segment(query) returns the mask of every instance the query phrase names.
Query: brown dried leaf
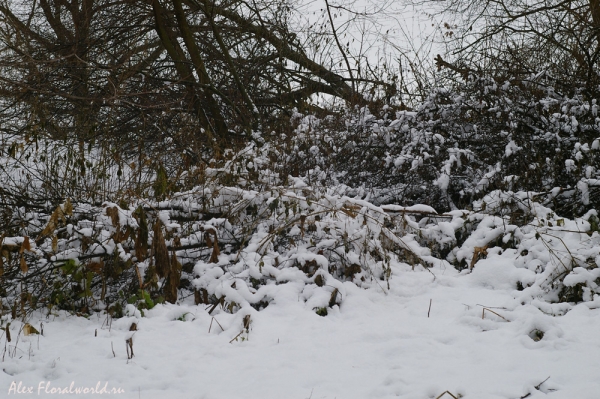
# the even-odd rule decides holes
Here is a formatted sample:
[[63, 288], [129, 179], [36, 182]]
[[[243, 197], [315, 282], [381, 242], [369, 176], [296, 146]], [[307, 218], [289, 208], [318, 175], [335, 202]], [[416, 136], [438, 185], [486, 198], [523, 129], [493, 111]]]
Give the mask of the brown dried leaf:
[[211, 256], [209, 260], [209, 263], [218, 263], [218, 257], [220, 254], [220, 250], [218, 244], [216, 231], [212, 230], [211, 231], [214, 237], [214, 241], [212, 242], [213, 250], [211, 254]]
[[53, 252], [57, 252], [58, 250], [58, 239], [56, 235], [55, 234], [52, 238], [52, 250]]
[[178, 261], [174, 252], [171, 258], [171, 266], [165, 287], [165, 300], [170, 303], [176, 303], [177, 299], [178, 288], [180, 283], [182, 266]]
[[69, 198], [68, 197], [64, 204], [64, 213], [69, 216], [73, 216], [73, 207], [71, 203]]
[[90, 244], [93, 243], [93, 239], [87, 236], [83, 236], [81, 239], [81, 243], [82, 251], [85, 252], [88, 250]]
[[28, 270], [28, 266], [25, 260], [23, 255], [21, 255], [20, 260], [20, 266], [22, 273], [26, 274]]
[[95, 273], [100, 274], [101, 274], [104, 268], [104, 264], [103, 260], [100, 260], [100, 262], [91, 262], [86, 265], [87, 269]]
[[245, 315], [243, 319], [243, 328], [247, 331], [245, 332], [249, 332], [249, 330], [251, 322], [251, 316], [249, 315]]
[[181, 247], [181, 240], [179, 236], [176, 236], [173, 240], [173, 247], [176, 248], [177, 248]]
[[324, 286], [324, 280], [321, 274], [319, 274], [315, 277], [314, 281], [317, 286], [320, 287]]
[[58, 206], [55, 212], [57, 216], [57, 221], [63, 222], [62, 223], [63, 225], [66, 224], [66, 219], [64, 211], [61, 206]]
[[38, 238], [39, 239], [43, 237], [48, 236], [54, 232], [58, 226], [60, 221], [66, 224], [66, 218], [65, 218], [63, 210], [61, 206], [58, 206], [52, 214], [45, 228], [43, 229]]
[[25, 336], [28, 336], [34, 334], [39, 334], [39, 331], [33, 327], [33, 326], [28, 323], [26, 323], [23, 327], [23, 332]]
[[22, 254], [25, 251], [31, 251], [31, 246], [30, 242], [29, 237], [25, 236], [19, 252]]
[[157, 274], [161, 278], [167, 277], [169, 273], [170, 269], [170, 262], [167, 248], [165, 239], [162, 232], [162, 229], [160, 220], [157, 220], [154, 226], [154, 233], [153, 244], [155, 265]]
[[142, 261], [146, 259], [148, 250], [148, 227], [144, 210], [140, 207], [136, 211], [139, 228], [136, 233], [135, 242], [135, 249], [136, 257], [138, 261]]
[[137, 264], [135, 266], [136, 275], [138, 279], [138, 284], [139, 282], [140, 289], [142, 289], [144, 288], [143, 279], [139, 270], [139, 268]]
[[132, 234], [133, 230], [131, 226], [128, 226], [125, 231], [126, 232], [123, 232], [120, 236], [121, 241], [126, 241]]
[[470, 265], [470, 269], [473, 269], [474, 266], [480, 258], [487, 255], [487, 251], [488, 247], [484, 246], [485, 247], [474, 247], [474, 252]]
[[51, 217], [46, 226], [42, 231], [39, 236], [38, 239], [42, 238], [42, 237], [50, 235], [56, 228], [56, 220], [51, 215]]
[[349, 216], [353, 218], [357, 218], [356, 217], [361, 208], [360, 206], [351, 204], [344, 204], [341, 209], [342, 212]]
[[196, 290], [194, 291], [195, 303], [196, 305], [201, 304], [210, 304], [208, 296], [208, 291], [204, 288], [199, 289], [201, 290]]
[[120, 225], [119, 220], [119, 211], [117, 207], [116, 206], [114, 207], [109, 207], [105, 210], [107, 217], [108, 215], [111, 219], [112, 224], [115, 228], [119, 229]]
[[213, 246], [213, 242], [208, 231], [204, 233], [205, 239], [205, 241], [208, 248], [214, 247]]
[[339, 292], [338, 288], [335, 288], [332, 293], [330, 298], [328, 306], [331, 307], [332, 307], [337, 304], [337, 297]]

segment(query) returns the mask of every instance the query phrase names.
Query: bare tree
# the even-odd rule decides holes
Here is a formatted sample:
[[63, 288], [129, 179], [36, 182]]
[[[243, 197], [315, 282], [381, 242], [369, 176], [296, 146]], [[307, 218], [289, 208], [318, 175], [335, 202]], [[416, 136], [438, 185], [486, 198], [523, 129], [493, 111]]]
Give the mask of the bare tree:
[[[185, 134], [201, 145], [224, 147], [230, 145], [232, 137], [250, 137], [249, 133], [279, 111], [301, 106], [315, 93], [325, 93], [349, 103], [365, 101], [358, 93], [358, 84], [375, 86], [384, 84], [377, 76], [352, 65], [348, 46], [343, 45], [331, 13], [334, 6], [325, 3], [329, 16], [329, 33], [335, 40], [335, 54], [319, 52], [320, 31], [299, 35], [289, 23], [296, 9], [290, 1], [146, 0], [0, 0], [0, 77], [3, 108], [0, 114], [4, 128], [18, 134], [42, 132], [56, 138], [76, 138], [84, 141], [102, 136], [120, 139], [138, 137], [144, 141]], [[344, 59], [344, 68], [339, 68], [336, 56]], [[183, 147], [187, 139], [179, 137]]]
[[150, 66], [159, 69], [162, 48], [143, 14], [131, 11], [132, 4], [128, 1], [83, 0], [61, 1], [46, 0], [22, 1], [4, 0], [0, 5], [0, 77], [4, 107], [0, 115], [4, 121], [12, 120], [19, 131], [43, 131], [55, 138], [75, 137], [81, 139], [89, 139], [108, 132], [122, 133], [142, 129], [143, 119], [134, 116], [152, 104], [158, 86], [165, 86], [158, 78], [148, 79]]
[[[442, 31], [451, 51], [451, 64], [464, 72], [469, 70], [491, 72], [499, 78], [508, 80], [529, 78], [533, 74], [544, 73], [545, 78], [552, 80], [552, 85], [565, 94], [572, 94], [574, 90], [582, 89], [589, 97], [598, 94], [599, 73], [598, 66], [600, 54], [600, 3], [596, 0], [496, 0], [476, 1], [454, 0], [445, 7], [442, 14], [460, 23], [443, 23]], [[448, 66], [442, 58], [438, 58], [438, 67]]]

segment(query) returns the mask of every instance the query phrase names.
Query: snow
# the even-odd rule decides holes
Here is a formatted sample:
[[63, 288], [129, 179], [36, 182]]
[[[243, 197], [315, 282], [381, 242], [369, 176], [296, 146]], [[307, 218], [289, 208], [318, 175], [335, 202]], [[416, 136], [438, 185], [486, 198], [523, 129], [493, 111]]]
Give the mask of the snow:
[[[6, 394], [12, 381], [36, 388], [43, 382], [55, 387], [107, 385], [125, 390], [118, 398], [280, 398], [284, 397], [319, 398], [433, 398], [445, 391], [468, 398], [518, 398], [531, 392], [531, 398], [592, 398], [600, 387], [596, 374], [600, 364], [600, 343], [596, 337], [600, 326], [600, 301], [570, 306], [567, 315], [555, 317], [532, 303], [520, 305], [520, 292], [514, 290], [514, 281], [520, 274], [514, 266], [493, 257], [479, 263], [472, 274], [460, 274], [451, 270], [431, 269], [434, 275], [396, 264], [387, 295], [377, 288], [364, 290], [351, 283], [341, 283], [345, 292], [341, 306], [335, 305], [326, 317], [317, 316], [299, 297], [301, 286], [292, 283], [273, 286], [276, 302], [260, 312], [248, 307], [233, 315], [218, 309], [211, 315], [200, 305], [158, 305], [142, 318], [132, 305], [132, 316], [110, 321], [100, 314], [89, 319], [61, 314], [41, 318], [44, 335], [20, 336], [15, 357], [5, 356], [2, 388]], [[125, 340], [133, 338], [134, 358], [127, 360]], [[529, 336], [533, 330], [543, 331], [543, 338], [536, 342]], [[250, 332], [243, 331], [243, 317], [250, 314]], [[15, 337], [20, 322], [12, 322], [11, 328]], [[128, 331], [133, 323], [137, 323], [137, 331]], [[537, 391], [534, 387], [549, 377]]]
[[[184, 298], [179, 305], [163, 304], [142, 313], [131, 304], [125, 310], [126, 316], [116, 320], [98, 312], [88, 319], [60, 312], [32, 315], [27, 321], [44, 334], [24, 336], [20, 320], [10, 321], [12, 339], [3, 358], [1, 388], [10, 396], [18, 386], [32, 388], [34, 396], [41, 385], [40, 396], [51, 395], [52, 388], [103, 387], [121, 389], [123, 398], [313, 398], [435, 398], [447, 391], [458, 397], [483, 399], [542, 398], [593, 398], [600, 387], [596, 374], [600, 364], [600, 301], [595, 295], [600, 268], [576, 266], [563, 280], [567, 288], [585, 284], [583, 300], [580, 304], [553, 301], [548, 282], [569, 258], [565, 248], [573, 250], [573, 263], [600, 262], [600, 236], [578, 233], [590, 227], [586, 220], [598, 212], [592, 211], [576, 221], [549, 215], [548, 209], [533, 203], [531, 213], [546, 217], [519, 227], [498, 216], [457, 211], [437, 216], [434, 209], [424, 206], [405, 207], [388, 205], [379, 208], [362, 201], [339, 196], [336, 203], [357, 211], [355, 216], [340, 213], [350, 235], [360, 237], [362, 221], [370, 211], [373, 218], [387, 212], [421, 212], [434, 215], [421, 220], [441, 218], [437, 223], [418, 222], [403, 214], [409, 228], [420, 229], [423, 237], [407, 232], [400, 238], [380, 228], [381, 233], [421, 257], [431, 268], [391, 260], [389, 285], [382, 281], [360, 287], [354, 282], [337, 280], [327, 273], [328, 259], [301, 244], [288, 253], [286, 262], [314, 263], [325, 282], [322, 287], [297, 267], [274, 267], [274, 253], [257, 254], [267, 236], [260, 231], [253, 237], [241, 258], [252, 278], [274, 277], [257, 290], [247, 285], [223, 253], [218, 264], [196, 263], [194, 284], [239, 305], [239, 310], [232, 314], [224, 308], [193, 304], [192, 298]], [[439, 261], [416, 238], [444, 239], [475, 220], [479, 224], [452, 256], [471, 262], [476, 247], [487, 247], [486, 256], [474, 263], [472, 270], [457, 271], [446, 261]], [[510, 200], [508, 194], [494, 193], [484, 198], [489, 207]], [[496, 239], [506, 243], [514, 237], [521, 243], [514, 249], [489, 245]], [[250, 305], [265, 298], [271, 303], [259, 312]], [[319, 241], [316, 250], [336, 245], [335, 238]], [[125, 343], [131, 338], [134, 356], [129, 358]], [[337, 198], [329, 196], [323, 206], [332, 206]], [[322, 308], [328, 308], [325, 318], [316, 314]], [[226, 223], [215, 219], [203, 227]], [[349, 262], [359, 256], [350, 249]], [[248, 330], [243, 324], [249, 316]]]
[[417, 212], [437, 214], [436, 213], [435, 209], [429, 206], [420, 204], [406, 207], [397, 205], [387, 204], [380, 207], [386, 211], [395, 212]]
[[511, 139], [507, 145], [506, 144], [505, 151], [505, 156], [508, 157], [520, 150], [523, 148], [519, 146], [512, 140]]
[[[32, 314], [25, 320], [44, 335], [23, 335], [24, 323], [5, 314], [1, 324], [4, 329], [10, 321], [11, 342], [0, 332], [0, 343], [5, 342], [0, 387], [10, 397], [19, 386], [32, 389], [32, 395], [51, 395], [52, 388], [106, 387], [124, 390], [116, 397], [153, 399], [164, 398], [435, 398], [447, 391], [458, 397], [477, 399], [550, 398], [594, 398], [600, 387], [596, 374], [600, 366], [600, 307], [599, 290], [600, 234], [590, 231], [594, 209], [577, 219], [562, 218], [532, 199], [533, 193], [491, 192], [480, 201], [479, 211], [457, 210], [443, 214], [428, 206], [374, 205], [365, 200], [339, 195], [317, 194], [293, 179], [291, 185], [261, 193], [221, 187], [215, 205], [243, 209], [252, 203], [279, 208], [281, 226], [271, 217], [261, 220], [242, 251], [220, 254], [217, 263], [196, 260], [192, 285], [226, 301], [221, 305], [195, 305], [193, 296], [181, 298], [178, 305], [160, 304], [144, 312], [128, 304], [121, 319], [113, 319], [100, 311], [87, 318], [55, 310]], [[101, 208], [102, 232], [93, 253], [117, 252], [122, 258], [129, 257], [124, 244], [110, 241], [112, 225], [105, 208]], [[194, 229], [215, 230], [222, 245], [234, 222], [222, 217], [195, 223]], [[335, 275], [329, 268], [336, 263], [335, 251], [343, 252], [348, 266], [361, 265], [353, 276]], [[512, 206], [531, 215], [531, 221], [518, 225], [493, 210]], [[561, 278], [565, 288], [581, 292], [580, 303], [563, 301], [553, 283]], [[276, 247], [270, 226], [294, 238], [294, 245]], [[52, 260], [74, 258], [82, 252], [65, 247]], [[120, 224], [134, 223], [130, 211], [119, 209]], [[166, 211], [156, 213], [164, 225], [176, 228]], [[387, 260], [372, 254], [394, 245]], [[453, 248], [444, 259], [436, 246]], [[5, 241], [19, 245], [23, 238], [6, 236]], [[73, 230], [89, 236], [88, 227], [73, 226]], [[197, 230], [185, 240], [202, 240]], [[129, 357], [126, 342], [132, 342], [134, 357]], [[292, 214], [284, 209], [295, 204], [297, 208]]]

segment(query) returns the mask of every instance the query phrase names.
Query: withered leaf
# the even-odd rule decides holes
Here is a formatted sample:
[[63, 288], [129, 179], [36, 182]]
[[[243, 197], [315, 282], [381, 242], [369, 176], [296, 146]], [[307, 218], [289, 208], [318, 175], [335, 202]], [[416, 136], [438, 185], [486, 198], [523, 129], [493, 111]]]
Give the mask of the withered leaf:
[[52, 214], [45, 228], [43, 229], [38, 238], [39, 239], [43, 237], [48, 236], [54, 232], [58, 226], [60, 221], [66, 224], [66, 219], [63, 210], [61, 206], [58, 206]]
[[154, 226], [154, 230], [153, 245], [156, 270], [157, 274], [161, 278], [167, 277], [170, 269], [170, 261], [167, 248], [166, 243], [164, 236], [162, 232], [162, 225], [160, 221], [161, 220], [157, 220]]
[[71, 203], [69, 198], [68, 197], [64, 204], [64, 213], [69, 216], [73, 216], [73, 208], [72, 203]]
[[23, 332], [25, 336], [28, 336], [34, 334], [39, 334], [39, 331], [33, 327], [33, 326], [28, 323], [26, 323], [23, 327]]
[[27, 273], [28, 269], [28, 266], [25, 260], [23, 255], [21, 255], [20, 260], [20, 266], [22, 273]]
[[118, 229], [120, 227], [119, 218], [119, 211], [117, 207], [115, 206], [116, 207], [112, 207], [106, 208], [106, 215], [110, 217], [111, 219], [112, 225]]
[[87, 268], [91, 271], [98, 274], [101, 274], [104, 268], [104, 264], [103, 260], [100, 260], [100, 262], [91, 262], [87, 264]]
[[25, 251], [31, 251], [31, 246], [30, 241], [28, 236], [25, 236], [19, 252], [22, 254]]

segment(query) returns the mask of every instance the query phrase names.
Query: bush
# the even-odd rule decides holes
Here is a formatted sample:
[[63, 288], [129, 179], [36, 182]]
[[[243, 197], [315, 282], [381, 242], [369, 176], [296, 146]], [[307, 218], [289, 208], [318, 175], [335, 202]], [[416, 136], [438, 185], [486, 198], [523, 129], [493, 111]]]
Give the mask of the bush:
[[[155, 147], [117, 154], [103, 143], [80, 146], [67, 143], [3, 137], [1, 172], [11, 178], [2, 189], [1, 287], [3, 310], [20, 316], [35, 308], [64, 309], [79, 313], [105, 310], [119, 317], [128, 303], [143, 311], [163, 301], [174, 303], [189, 298], [213, 311], [218, 305], [232, 312], [246, 305], [263, 308], [277, 296], [277, 284], [297, 284], [304, 300], [319, 314], [344, 300], [342, 280], [386, 290], [393, 267], [428, 270], [433, 265], [469, 270], [490, 251], [498, 251], [526, 268], [535, 262], [538, 279], [518, 282], [514, 288], [543, 290], [548, 300], [589, 300], [596, 291], [597, 241], [600, 180], [598, 176], [600, 140], [596, 101], [582, 98], [560, 98], [540, 83], [541, 75], [516, 84], [472, 76], [457, 90], [436, 89], [417, 110], [355, 108], [318, 116], [294, 113], [289, 125], [270, 135], [255, 131], [252, 141], [239, 151], [207, 152], [200, 164], [174, 151], [153, 152]], [[591, 237], [575, 255], [569, 251], [575, 239], [571, 230]], [[522, 256], [510, 258], [509, 248]]]

